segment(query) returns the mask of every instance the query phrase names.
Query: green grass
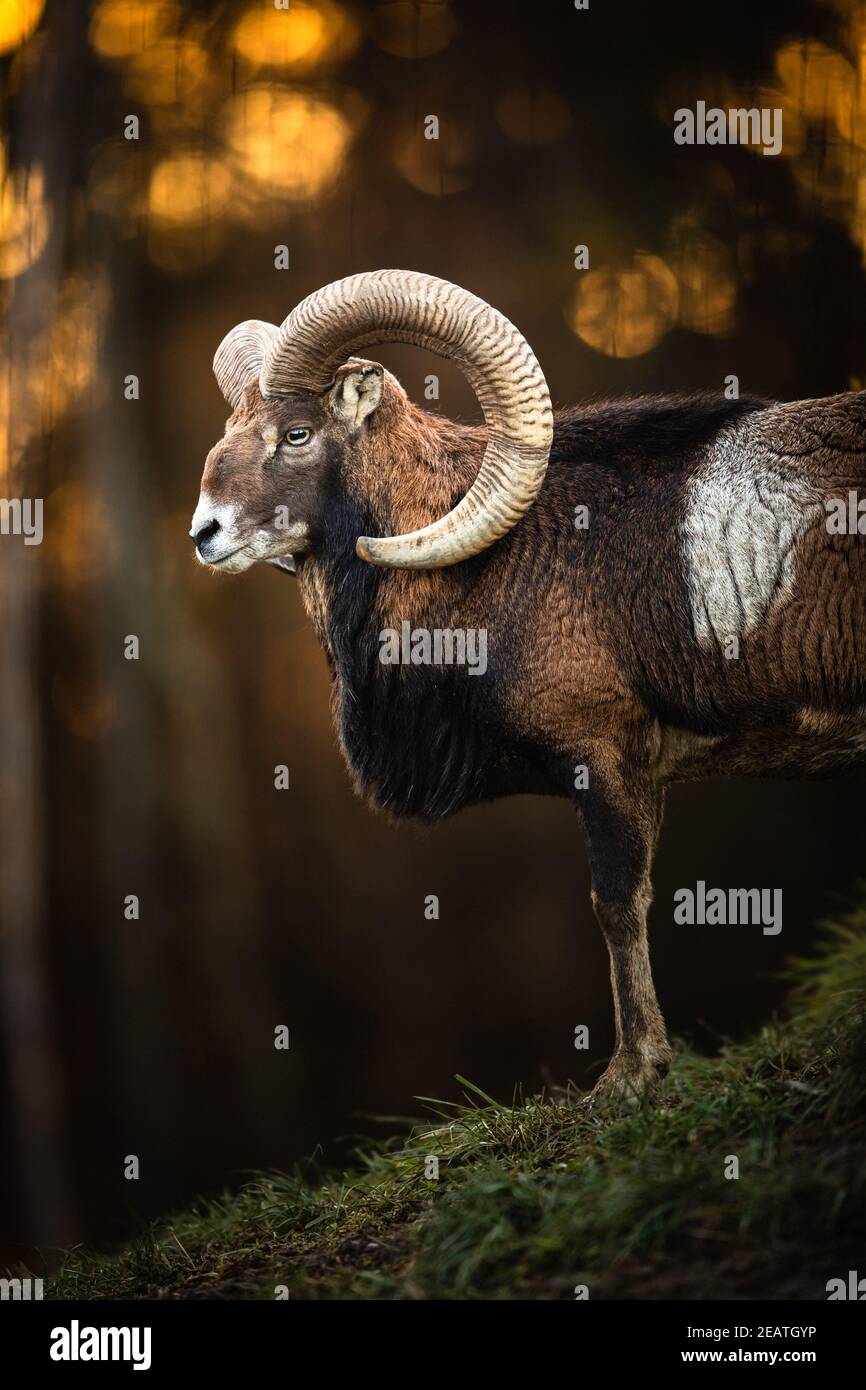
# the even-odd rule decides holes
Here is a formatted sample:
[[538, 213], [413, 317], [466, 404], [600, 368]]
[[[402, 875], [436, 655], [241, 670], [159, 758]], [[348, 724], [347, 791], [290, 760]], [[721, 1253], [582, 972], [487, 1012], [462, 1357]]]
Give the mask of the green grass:
[[[598, 1115], [577, 1110], [578, 1092], [569, 1090], [500, 1105], [464, 1081], [465, 1103], [424, 1102], [433, 1117], [404, 1136], [359, 1150], [354, 1171], [312, 1183], [301, 1175], [263, 1174], [235, 1194], [199, 1203], [155, 1225], [116, 1255], [73, 1251], [44, 1291], [52, 1298], [274, 1298], [276, 1285], [286, 1285], [292, 1298], [573, 1298], [575, 1285], [586, 1284], [592, 1298], [824, 1298], [826, 1281], [866, 1262], [866, 905], [822, 929], [823, 945], [816, 959], [794, 963], [787, 1013], [747, 1042], [728, 1045], [713, 1059], [679, 1048], [672, 1072], [654, 1103], [618, 1104]], [[438, 1181], [423, 1175], [427, 1154], [439, 1157]], [[739, 1158], [739, 1180], [723, 1176], [728, 1154]]]

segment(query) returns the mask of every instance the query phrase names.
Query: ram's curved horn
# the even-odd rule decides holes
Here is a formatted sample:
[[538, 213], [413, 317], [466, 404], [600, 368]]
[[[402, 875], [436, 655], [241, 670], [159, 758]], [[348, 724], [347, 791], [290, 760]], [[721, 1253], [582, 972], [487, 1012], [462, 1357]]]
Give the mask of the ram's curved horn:
[[508, 531], [530, 507], [543, 481], [552, 439], [552, 412], [546, 383], [537, 360], [520, 332], [497, 310], [459, 286], [424, 274], [393, 269], [359, 274], [328, 285], [305, 298], [282, 323], [267, 352], [259, 375], [263, 397], [298, 391], [324, 392], [333, 382], [338, 367], [358, 351], [389, 340], [419, 345], [455, 361], [471, 383], [484, 414], [488, 433], [487, 447], [475, 481], [452, 512], [422, 529], [395, 537], [357, 539], [357, 553], [375, 565], [423, 569], [444, 567], [474, 556]]
[[224, 337], [217, 350], [213, 362], [213, 370], [222, 394], [232, 409], [236, 408], [244, 388], [252, 377], [260, 372], [263, 361], [277, 333], [276, 325], [256, 320], [248, 320], [239, 324]]

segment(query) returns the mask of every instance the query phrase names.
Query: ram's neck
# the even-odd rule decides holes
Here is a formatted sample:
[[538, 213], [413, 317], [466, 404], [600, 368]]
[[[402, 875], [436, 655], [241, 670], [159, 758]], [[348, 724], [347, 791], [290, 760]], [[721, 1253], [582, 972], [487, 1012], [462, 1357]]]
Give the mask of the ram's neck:
[[[451, 510], [473, 482], [483, 451], [485, 433], [416, 411], [408, 428], [405, 408], [385, 440], [380, 430], [361, 460], [356, 454], [331, 504], [323, 543], [299, 565], [299, 581], [303, 600], [322, 643], [334, 677], [334, 715], [342, 748], [359, 788], [377, 804], [401, 815], [439, 817], [483, 796], [491, 774], [494, 750], [484, 748], [481, 730], [493, 721], [476, 714], [492, 693], [487, 682], [468, 675], [467, 671], [380, 660], [389, 633], [405, 640], [405, 625], [432, 633], [467, 627], [468, 597], [489, 559], [486, 554], [453, 568], [433, 572], [379, 569], [359, 559], [354, 550], [358, 535], [392, 535], [424, 525]], [[477, 634], [471, 634], [473, 660], [478, 660]], [[448, 745], [436, 751], [436, 738]]]
[[351, 452], [330, 502], [325, 527], [315, 553], [302, 561], [298, 574], [303, 601], [331, 662], [354, 659], [353, 648], [372, 632], [399, 626], [402, 620], [431, 625], [448, 616], [451, 624], [457, 623], [461, 596], [472, 584], [479, 565], [473, 562], [443, 571], [418, 571], [372, 567], [354, 553], [358, 535], [394, 535], [418, 529], [448, 513], [468, 490], [478, 470], [487, 434], [483, 428], [460, 425], [412, 406], [391, 410], [384, 401], [381, 414], [363, 449]]

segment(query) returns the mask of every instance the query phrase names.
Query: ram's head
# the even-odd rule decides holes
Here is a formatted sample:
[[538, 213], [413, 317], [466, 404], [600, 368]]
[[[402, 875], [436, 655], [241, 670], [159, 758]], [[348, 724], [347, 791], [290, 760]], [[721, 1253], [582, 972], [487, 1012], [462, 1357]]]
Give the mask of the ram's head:
[[453, 284], [417, 273], [391, 270], [357, 275], [321, 289], [300, 303], [279, 328], [258, 320], [239, 324], [222, 342], [213, 361], [217, 381], [233, 411], [222, 438], [208, 454], [191, 532], [200, 560], [216, 568], [237, 573], [262, 560], [292, 569], [295, 557], [314, 551], [327, 520], [328, 503], [350, 456], [361, 457], [372, 432], [393, 429], [396, 411], [411, 408], [398, 382], [379, 364], [355, 356], [356, 350], [390, 340], [423, 346], [455, 361], [466, 374], [482, 406], [487, 427], [487, 447], [478, 474], [465, 496], [451, 511], [420, 530], [398, 536], [357, 538], [357, 554], [376, 565], [428, 569], [454, 564], [479, 552], [509, 530], [533, 502], [545, 474], [552, 434], [552, 414], [544, 376], [528, 344], [510, 322], [489, 305]]

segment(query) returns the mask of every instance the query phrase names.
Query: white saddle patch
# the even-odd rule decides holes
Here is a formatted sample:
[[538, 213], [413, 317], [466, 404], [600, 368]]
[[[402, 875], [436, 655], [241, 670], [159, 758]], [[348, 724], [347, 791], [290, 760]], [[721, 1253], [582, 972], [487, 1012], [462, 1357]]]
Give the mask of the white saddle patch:
[[750, 633], [759, 625], [773, 602], [785, 602], [791, 596], [798, 540], [825, 514], [815, 486], [797, 471], [795, 462], [767, 454], [757, 440], [750, 449], [747, 424], [721, 435], [689, 484], [683, 532], [694, 632], [702, 647]]

